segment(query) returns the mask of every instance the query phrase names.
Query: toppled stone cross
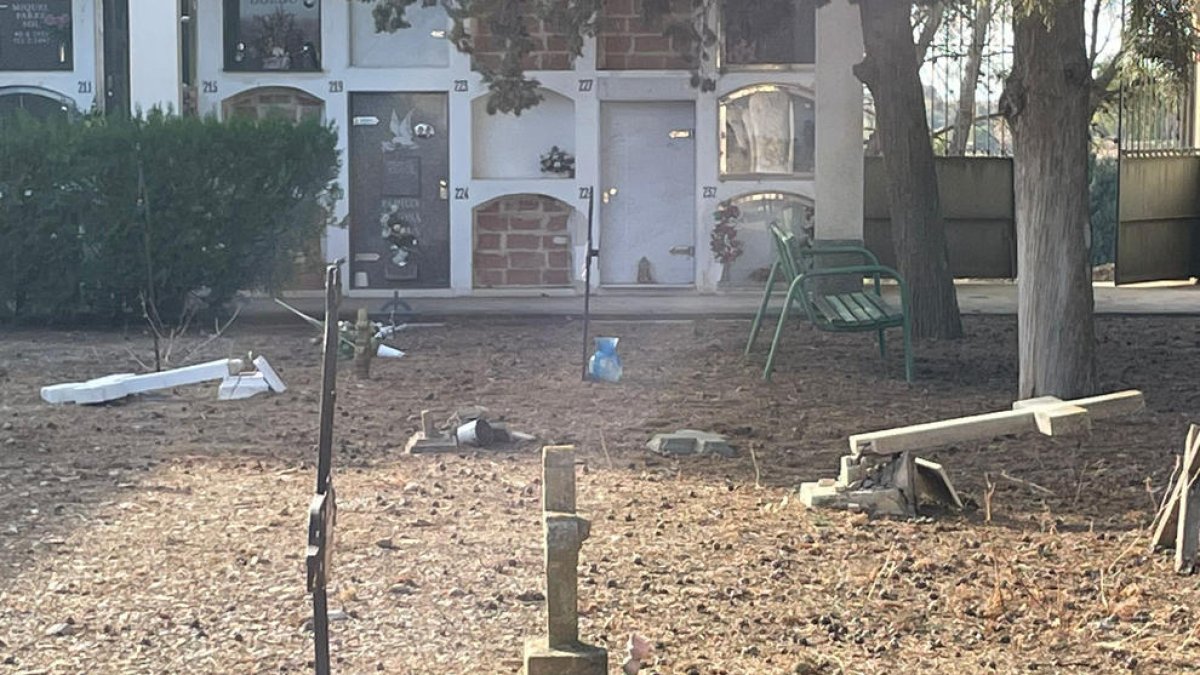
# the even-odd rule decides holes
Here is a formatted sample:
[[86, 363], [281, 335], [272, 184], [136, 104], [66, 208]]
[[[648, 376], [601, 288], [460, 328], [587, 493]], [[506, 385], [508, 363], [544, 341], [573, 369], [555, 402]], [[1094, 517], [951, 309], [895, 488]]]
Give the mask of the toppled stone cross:
[[525, 675], [605, 675], [607, 671], [607, 651], [601, 648], [579, 642], [578, 621], [578, 587], [577, 570], [581, 545], [590, 533], [590, 522], [576, 515], [575, 462], [574, 446], [548, 446], [543, 449], [543, 528], [545, 548], [547, 636], [527, 639], [524, 657]]
[[1090, 431], [1092, 420], [1140, 411], [1145, 406], [1141, 391], [1131, 390], [1067, 401], [1048, 396], [1014, 402], [1010, 410], [950, 419], [849, 436], [850, 454], [842, 457], [839, 478], [801, 484], [800, 500], [809, 507], [854, 508], [887, 515], [916, 515], [922, 496], [961, 508], [961, 503], [942, 466], [917, 457], [913, 452], [956, 443], [983, 440], [1003, 435], [1037, 432], [1051, 437]]

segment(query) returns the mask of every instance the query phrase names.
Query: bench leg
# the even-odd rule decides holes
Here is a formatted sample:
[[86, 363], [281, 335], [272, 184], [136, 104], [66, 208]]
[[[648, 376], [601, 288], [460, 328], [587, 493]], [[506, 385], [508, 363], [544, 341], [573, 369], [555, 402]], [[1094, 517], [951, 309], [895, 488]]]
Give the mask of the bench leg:
[[776, 261], [771, 268], [762, 299], [757, 313], [752, 324], [751, 331], [744, 352], [744, 356], [748, 357], [757, 338], [761, 330], [763, 319], [768, 309], [769, 303], [773, 290], [775, 280], [780, 263]]
[[886, 359], [886, 334], [884, 329], [880, 329], [878, 332], [878, 338], [880, 355], [881, 359]]
[[799, 277], [790, 287], [783, 306], [780, 315], [771, 347], [763, 373], [763, 379], [769, 381], [773, 370], [773, 366], [778, 346], [788, 317], [789, 311], [793, 303], [795, 295], [800, 289], [799, 282]]

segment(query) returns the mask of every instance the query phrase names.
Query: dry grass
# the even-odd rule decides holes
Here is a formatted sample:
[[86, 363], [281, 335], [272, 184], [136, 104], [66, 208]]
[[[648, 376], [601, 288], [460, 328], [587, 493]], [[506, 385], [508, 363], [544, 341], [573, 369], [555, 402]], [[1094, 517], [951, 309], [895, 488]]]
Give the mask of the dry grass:
[[[579, 506], [594, 523], [580, 569], [584, 637], [619, 653], [631, 631], [657, 644], [649, 673], [742, 673], [1191, 672], [1200, 660], [1200, 583], [1173, 575], [1167, 556], [1146, 556], [1144, 527], [1154, 514], [1145, 486], [1162, 488], [1200, 396], [1189, 376], [1198, 353], [1194, 320], [1106, 320], [1101, 325], [1105, 388], [1143, 387], [1151, 412], [1137, 418], [1101, 422], [1088, 442], [1012, 437], [933, 453], [979, 510], [914, 522], [868, 521], [861, 515], [804, 511], [791, 491], [799, 481], [834, 475], [848, 433], [1004, 407], [1013, 388], [1012, 321], [970, 318], [966, 342], [918, 346], [921, 383], [911, 390], [898, 379], [881, 377], [868, 340], [796, 329], [773, 385], [738, 358], [746, 325], [722, 323], [701, 339], [674, 325], [603, 326], [621, 337], [627, 380], [613, 387], [577, 383], [577, 326], [567, 323], [463, 324], [406, 335], [409, 359], [375, 362], [376, 380], [340, 382], [336, 474], [340, 508], [331, 603], [349, 617], [332, 625], [337, 673], [513, 673], [519, 668], [522, 640], [541, 625], [537, 448], [515, 453], [409, 457], [398, 454], [421, 410], [479, 403], [545, 440], [580, 444]], [[264, 350], [292, 388], [286, 395], [228, 404], [215, 402], [215, 384], [104, 408], [52, 408], [37, 401], [36, 386], [130, 368], [126, 346], [145, 353], [149, 342], [102, 334], [0, 334], [0, 431], [0, 672], [179, 673], [303, 672], [312, 657], [302, 560], [307, 500], [312, 490], [318, 362], [308, 334], [242, 330], [208, 345], [208, 352]], [[651, 432], [687, 427], [721, 430], [748, 451], [740, 459], [668, 461], [641, 449]], [[992, 522], [981, 512], [988, 491]]]

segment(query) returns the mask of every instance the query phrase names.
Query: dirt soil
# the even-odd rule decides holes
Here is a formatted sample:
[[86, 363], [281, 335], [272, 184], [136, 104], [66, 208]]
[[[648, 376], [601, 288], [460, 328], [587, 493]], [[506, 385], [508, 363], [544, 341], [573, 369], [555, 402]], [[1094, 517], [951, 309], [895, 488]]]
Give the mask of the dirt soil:
[[[610, 648], [614, 674], [630, 632], [647, 637], [657, 649], [642, 673], [760, 673], [1195, 672], [1200, 669], [1200, 581], [1175, 575], [1168, 555], [1148, 553], [1146, 529], [1191, 422], [1200, 420], [1198, 319], [1108, 318], [1098, 321], [1102, 389], [1143, 388], [1150, 410], [1137, 416], [1097, 422], [1090, 438], [1005, 437], [933, 451], [971, 504], [966, 512], [905, 522], [803, 508], [794, 495], [799, 482], [834, 476], [849, 433], [1008, 408], [1016, 388], [1015, 318], [969, 317], [964, 341], [917, 344], [918, 384], [903, 383], [899, 353], [882, 369], [869, 337], [790, 330], [774, 383], [759, 379], [764, 344], [749, 364], [740, 359], [748, 322], [600, 324], [599, 333], [620, 336], [626, 375], [620, 385], [581, 384], [578, 321], [501, 322], [483, 319], [409, 331], [399, 341], [408, 358], [376, 362], [373, 380], [357, 381], [344, 361], [339, 384], [335, 466], [340, 512], [331, 587], [335, 673], [513, 673], [519, 671], [523, 639], [542, 632], [539, 449], [408, 457], [401, 452], [424, 407], [446, 415], [472, 403], [546, 442], [579, 445], [579, 506], [593, 524], [580, 561], [583, 639]], [[303, 556], [317, 432], [319, 353], [307, 329], [245, 327], [207, 345], [193, 360], [264, 352], [291, 388], [285, 394], [218, 403], [214, 382], [100, 407], [49, 406], [38, 399], [39, 386], [137, 369], [150, 353], [146, 336], [109, 333], [0, 332], [0, 673], [299, 673], [312, 668]], [[643, 448], [652, 433], [682, 428], [721, 431], [742, 451], [739, 458], [662, 459]], [[982, 509], [988, 479], [995, 485], [989, 523]], [[203, 339], [178, 346], [176, 358]]]

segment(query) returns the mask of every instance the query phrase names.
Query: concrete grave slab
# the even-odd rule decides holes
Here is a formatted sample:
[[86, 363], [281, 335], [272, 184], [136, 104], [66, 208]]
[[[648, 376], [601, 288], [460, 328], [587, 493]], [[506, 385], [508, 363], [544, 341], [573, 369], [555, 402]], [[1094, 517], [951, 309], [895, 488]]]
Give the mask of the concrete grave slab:
[[647, 448], [656, 453], [671, 456], [677, 456], [713, 454], [725, 457], [733, 457], [737, 456], [737, 450], [729, 444], [725, 437], [714, 433], [683, 429], [673, 433], [657, 434], [647, 443]]

